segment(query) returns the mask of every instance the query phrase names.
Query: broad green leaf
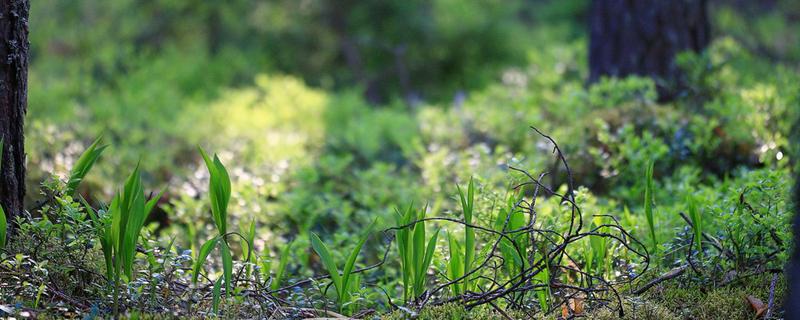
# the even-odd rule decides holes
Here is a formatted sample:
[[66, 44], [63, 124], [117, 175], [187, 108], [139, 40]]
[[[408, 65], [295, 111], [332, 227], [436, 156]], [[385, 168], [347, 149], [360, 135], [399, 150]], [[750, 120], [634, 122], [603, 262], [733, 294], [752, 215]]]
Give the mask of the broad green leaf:
[[107, 225], [103, 230], [103, 232], [100, 238], [101, 246], [104, 256], [106, 267], [106, 273], [109, 278], [110, 279], [114, 277], [114, 270], [113, 261], [114, 263], [113, 256], [114, 252], [113, 243], [111, 236], [111, 225]]
[[413, 256], [413, 260], [412, 264], [415, 269], [414, 284], [415, 282], [415, 294], [419, 294], [421, 287], [422, 275], [424, 274], [425, 268], [423, 264], [425, 252], [424, 250], [425, 242], [425, 224], [422, 220], [424, 217], [425, 211], [421, 210], [419, 215], [416, 221], [419, 221], [414, 225], [413, 234], [413, 242], [412, 246]]
[[145, 212], [145, 202], [143, 188], [141, 182], [141, 178], [139, 174], [138, 165], [131, 178], [131, 183], [126, 185], [124, 192], [125, 197], [127, 200], [128, 207], [122, 210], [127, 210], [129, 220], [125, 225], [125, 229], [122, 246], [123, 259], [122, 260], [125, 273], [128, 279], [133, 279], [132, 274], [138, 239], [146, 217]]
[[343, 288], [341, 288], [342, 292], [340, 296], [345, 297], [349, 293], [348, 288], [351, 274], [355, 264], [357, 258], [363, 246], [369, 237], [375, 222], [374, 220], [367, 228], [356, 247], [352, 250], [344, 266], [343, 273], [342, 272], [343, 277], [342, 280]]
[[200, 269], [207, 259], [207, 258], [210, 253], [216, 246], [218, 241], [219, 241], [219, 237], [214, 237], [204, 243], [201, 247], [197, 257], [194, 262], [193, 271], [192, 282], [196, 284], [200, 273]]
[[[451, 234], [447, 232], [449, 246], [450, 256], [448, 271], [448, 276], [452, 282], [453, 281], [463, 276], [464, 272], [463, 265], [463, 258], [464, 256], [457, 239]], [[461, 282], [457, 282], [452, 285], [453, 289], [454, 295], [458, 296], [462, 293], [461, 290], [462, 289]]]
[[697, 253], [702, 255], [702, 246], [703, 222], [702, 215], [700, 211], [697, 207], [696, 200], [691, 196], [687, 196], [688, 209], [689, 215], [693, 225], [694, 237], [694, 243], [696, 246]]
[[[434, 254], [436, 245], [440, 231], [440, 229], [437, 229], [429, 241], [427, 247], [425, 251], [425, 255], [423, 263], [424, 268], [421, 274], [423, 279], [425, 278], [424, 275], [427, 274], [427, 271], [433, 259]], [[424, 286], [424, 281], [423, 284]]]
[[316, 234], [312, 232], [311, 235], [311, 241], [313, 249], [317, 253], [321, 260], [323, 264], [326, 268], [337, 290], [342, 289], [342, 280], [337, 268], [329, 251], [327, 247]]
[[0, 207], [0, 249], [1, 251], [4, 247], [5, 249], [6, 242], [7, 226], [7, 222], [4, 210], [3, 209], [1, 205]]
[[103, 146], [99, 145], [102, 137], [98, 137], [77, 160], [71, 172], [66, 186], [65, 193], [70, 196], [74, 195], [77, 188], [99, 158], [102, 153], [107, 147], [107, 145]]
[[[411, 263], [409, 250], [408, 246], [409, 242], [409, 232], [407, 228], [396, 230], [396, 240], [400, 257], [403, 281], [403, 293], [404, 301], [408, 302], [409, 285], [412, 279], [411, 270]], [[413, 204], [408, 207], [404, 214], [397, 208], [396, 213], [397, 228], [408, 224], [413, 216]]]
[[231, 294], [232, 284], [232, 266], [233, 262], [231, 253], [229, 248], [227, 244], [223, 238], [220, 244], [220, 250], [222, 259], [223, 267], [223, 274], [225, 281], [226, 296]]
[[652, 242], [652, 251], [655, 255], [658, 250], [658, 241], [656, 237], [654, 222], [653, 210], [654, 194], [654, 185], [653, 178], [654, 162], [650, 161], [646, 169], [645, 183], [644, 202], [644, 209], [647, 222], [649, 227], [650, 235]]
[[[466, 197], [461, 189], [457, 185], [464, 215], [465, 223], [472, 224], [473, 219], [474, 199], [474, 180], [472, 177], [469, 183]], [[472, 227], [465, 226], [465, 249], [464, 270], [465, 274], [471, 270], [475, 252], [476, 250], [474, 231]], [[465, 279], [464, 284], [465, 291], [470, 290], [471, 288], [469, 279]]]
[[199, 148], [200, 152], [209, 171], [210, 176], [209, 185], [209, 193], [212, 206], [212, 214], [216, 225], [220, 234], [223, 235], [227, 233], [227, 207], [230, 199], [231, 185], [230, 179], [226, 169], [219, 159], [215, 154], [213, 160], [208, 156], [202, 148]]

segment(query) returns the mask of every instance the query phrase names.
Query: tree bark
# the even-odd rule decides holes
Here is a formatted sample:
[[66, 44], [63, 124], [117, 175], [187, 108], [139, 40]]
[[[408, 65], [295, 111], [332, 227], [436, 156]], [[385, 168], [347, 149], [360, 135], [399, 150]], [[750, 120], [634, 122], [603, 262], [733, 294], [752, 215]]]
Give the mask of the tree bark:
[[[795, 214], [792, 226], [794, 245], [792, 254], [786, 266], [788, 285], [788, 293], [784, 305], [786, 309], [785, 319], [800, 319], [800, 169], [795, 174], [795, 182], [793, 192], [794, 208]], [[792, 133], [793, 141], [795, 141], [794, 150], [800, 150], [800, 142], [797, 142], [800, 137], [800, 118], [797, 118], [792, 129]], [[796, 162], [794, 168], [798, 168]]]
[[28, 36], [28, 20], [30, 4], [28, 0], [0, 0], [0, 34], [2, 38], [0, 44], [0, 95], [0, 137], [4, 141], [2, 162], [0, 170], [0, 201], [6, 213], [9, 223], [15, 220], [13, 218], [23, 212], [23, 202], [25, 194], [25, 162], [23, 125], [27, 107], [27, 76], [29, 47]]
[[709, 44], [710, 30], [707, 15], [707, 0], [593, 0], [591, 5], [590, 24], [590, 46], [589, 51], [590, 83], [604, 76], [619, 77], [634, 75], [651, 77], [655, 81], [661, 101], [673, 99], [682, 87], [681, 73], [675, 62], [675, 54], [689, 50], [699, 53]]

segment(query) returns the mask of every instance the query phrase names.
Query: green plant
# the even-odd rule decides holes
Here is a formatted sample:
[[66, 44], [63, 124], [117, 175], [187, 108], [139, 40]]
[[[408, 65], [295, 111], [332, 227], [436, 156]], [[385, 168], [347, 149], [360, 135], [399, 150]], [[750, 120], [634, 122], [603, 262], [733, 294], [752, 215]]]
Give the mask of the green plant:
[[[464, 266], [463, 259], [464, 255], [460, 245], [458, 239], [447, 231], [448, 245], [448, 249], [450, 253], [447, 269], [447, 275], [450, 280], [453, 281], [464, 276]], [[454, 283], [452, 286], [453, 295], [456, 296], [463, 294], [463, 281]]]
[[258, 265], [258, 257], [255, 253], [254, 249], [255, 237], [256, 229], [255, 220], [251, 220], [247, 228], [243, 226], [245, 225], [240, 225], [240, 234], [244, 236], [246, 242], [245, 244], [247, 248], [244, 252], [245, 256], [252, 260], [253, 263], [248, 263], [245, 267], [245, 278], [250, 279], [252, 272], [252, 265]]
[[[607, 237], [593, 235], [588, 237], [588, 247], [586, 248], [585, 261], [585, 265], [584, 267], [587, 272], [594, 274], [602, 275], [606, 272], [610, 271], [611, 255], [609, 255], [609, 241]], [[592, 219], [591, 226], [593, 230], [603, 225], [602, 221], [602, 217], [597, 217], [597, 216]]]
[[212, 311], [215, 315], [219, 313], [219, 308], [221, 297], [221, 283], [223, 279], [224, 278], [218, 278], [214, 283], [212, 290]]
[[357, 244], [352, 250], [340, 272], [333, 258], [329, 249], [315, 233], [311, 233], [311, 243], [314, 250], [320, 258], [330, 277], [336, 290], [337, 302], [340, 312], [346, 309], [349, 311], [349, 304], [352, 298], [353, 293], [357, 289], [360, 278], [353, 272], [356, 260], [363, 246], [368, 238], [374, 224], [374, 221], [366, 230]]
[[98, 137], [78, 159], [71, 172], [66, 186], [65, 193], [66, 195], [73, 196], [77, 188], [99, 158], [104, 150], [109, 146], [107, 145], [99, 146], [102, 137]]
[[141, 230], [148, 215], [155, 206], [163, 192], [146, 202], [138, 166], [137, 166], [126, 181], [123, 191], [115, 196], [108, 210], [111, 219], [110, 223], [106, 223], [103, 233], [100, 240], [107, 268], [106, 273], [112, 281], [112, 287], [114, 291], [114, 306], [115, 314], [118, 314], [119, 285], [123, 279], [129, 281], [133, 279], [133, 269], [135, 262], [136, 248]]
[[[295, 242], [289, 242], [281, 251], [278, 265], [274, 272], [274, 277], [270, 285], [270, 290], [275, 290], [279, 289], [285, 274], [286, 268], [287, 267], [292, 246]], [[269, 268], [265, 268], [265, 270], [269, 270]]]
[[652, 242], [652, 253], [657, 255], [658, 249], [658, 241], [656, 235], [653, 211], [654, 201], [654, 182], [653, 177], [654, 161], [650, 161], [647, 166], [645, 173], [644, 207], [645, 215], [648, 225], [650, 233], [650, 237]]
[[401, 260], [401, 266], [403, 277], [403, 291], [404, 301], [409, 302], [411, 298], [415, 299], [423, 294], [425, 290], [425, 282], [427, 275], [427, 271], [432, 261], [439, 232], [438, 229], [425, 245], [426, 233], [424, 220], [426, 213], [426, 209], [418, 210], [414, 209], [413, 204], [408, 207], [404, 214], [397, 210], [396, 220], [399, 228], [396, 234], [396, 239]]
[[550, 286], [551, 281], [550, 274], [550, 270], [549, 258], [545, 249], [544, 243], [541, 243], [539, 247], [539, 251], [542, 255], [542, 260], [544, 264], [543, 268], [537, 273], [535, 274], [533, 278], [535, 282], [542, 286], [541, 288], [536, 290], [535, 293], [541, 309], [544, 311], [549, 311], [549, 301], [552, 294]]
[[215, 247], [219, 246], [223, 267], [223, 275], [226, 295], [230, 294], [231, 290], [232, 270], [232, 258], [229, 246], [226, 241], [227, 231], [227, 208], [231, 193], [231, 184], [229, 175], [226, 169], [215, 153], [212, 161], [201, 147], [199, 150], [203, 158], [210, 175], [209, 186], [209, 193], [211, 204], [212, 217], [218, 232], [217, 236], [208, 240], [202, 245], [194, 264], [193, 269], [193, 283], [197, 283], [200, 270], [210, 253]]
[[526, 226], [525, 216], [523, 212], [517, 208], [517, 203], [521, 201], [523, 194], [520, 192], [518, 196], [510, 195], [507, 200], [506, 206], [500, 209], [494, 224], [494, 229], [499, 232], [512, 232], [508, 235], [509, 239], [504, 237], [500, 239], [499, 248], [506, 264], [506, 269], [509, 275], [514, 274], [523, 270], [529, 266], [529, 262], [526, 255], [527, 251], [527, 246], [530, 244], [528, 232], [520, 232], [518, 231]]
[[[474, 229], [471, 225], [473, 222], [474, 200], [474, 181], [471, 177], [470, 180], [466, 197], [459, 187], [458, 189], [465, 221], [465, 257], [464, 264], [465, 272], [471, 269], [474, 259], [476, 249]], [[465, 279], [464, 286], [464, 292], [470, 290], [470, 286], [469, 279]]]
[[691, 195], [687, 197], [688, 214], [692, 224], [694, 233], [693, 239], [693, 243], [696, 247], [697, 252], [702, 258], [703, 253], [702, 248], [702, 237], [703, 233], [704, 223], [701, 211], [697, 207], [697, 200]]

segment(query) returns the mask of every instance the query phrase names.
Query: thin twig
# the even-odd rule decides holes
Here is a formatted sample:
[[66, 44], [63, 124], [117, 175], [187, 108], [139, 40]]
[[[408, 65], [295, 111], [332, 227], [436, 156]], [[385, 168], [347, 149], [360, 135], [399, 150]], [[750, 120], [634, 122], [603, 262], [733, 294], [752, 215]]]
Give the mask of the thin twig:
[[633, 294], [638, 295], [643, 293], [652, 287], [664, 281], [672, 279], [677, 277], [683, 274], [688, 267], [688, 265], [683, 265], [673, 269], [657, 278], [652, 280], [637, 290], [633, 291]]

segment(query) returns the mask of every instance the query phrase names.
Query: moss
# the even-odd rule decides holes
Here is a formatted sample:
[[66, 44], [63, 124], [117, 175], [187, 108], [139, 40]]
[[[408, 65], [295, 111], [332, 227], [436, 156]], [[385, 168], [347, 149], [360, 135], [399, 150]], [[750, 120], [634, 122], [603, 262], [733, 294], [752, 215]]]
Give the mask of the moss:
[[[463, 306], [456, 304], [446, 304], [444, 305], [427, 307], [418, 313], [415, 319], [426, 320], [466, 320], [470, 319], [481, 320], [508, 320], [503, 315], [489, 307], [480, 307], [468, 311]], [[396, 320], [413, 319], [409, 313], [398, 310], [390, 314], [383, 316], [381, 320]], [[512, 310], [503, 310], [506, 314], [514, 319], [546, 319], [543, 317], [539, 317], [532, 315], [526, 315], [518, 311]]]
[[[651, 301], [657, 301], [662, 306], [682, 318], [709, 319], [752, 319], [755, 314], [745, 299], [749, 295], [757, 298], [767, 303], [769, 297], [770, 285], [772, 276], [768, 274], [763, 274], [744, 279], [736, 283], [706, 291], [703, 285], [695, 283], [690, 283], [683, 278], [674, 280], [652, 290], [643, 297]], [[786, 294], [786, 282], [784, 277], [780, 275], [776, 284], [775, 295], [776, 309], [772, 312], [781, 312], [783, 308], [781, 304]]]
[[[651, 320], [660, 320], [681, 319], [671, 311], [658, 303], [636, 297], [628, 297], [623, 300], [624, 319]], [[603, 320], [620, 319], [619, 314], [617, 311], [606, 308], [603, 308], [592, 311], [586, 316], [591, 319], [599, 319]]]
[[[745, 299], [749, 294], [767, 303], [772, 276], [769, 273], [750, 277], [723, 287], [707, 290], [705, 285], [692, 281], [686, 276], [672, 280], [655, 287], [641, 296], [623, 296], [624, 319], [650, 320], [689, 319], [727, 320], [734, 319], [752, 319], [755, 314]], [[436, 320], [451, 320], [474, 319], [505, 320], [505, 317], [489, 307], [468, 311], [458, 304], [449, 304], [429, 307], [421, 311], [415, 319]], [[779, 316], [783, 312], [781, 304], [786, 294], [786, 280], [781, 274], [776, 285], [775, 296], [776, 308], [772, 311]], [[586, 313], [585, 318], [604, 320], [620, 319], [618, 312], [607, 308], [599, 308]], [[556, 315], [547, 316], [542, 314], [528, 315], [518, 311], [503, 310], [514, 319], [555, 319]], [[411, 319], [408, 313], [399, 311], [383, 316], [382, 320], [392, 320]]]

